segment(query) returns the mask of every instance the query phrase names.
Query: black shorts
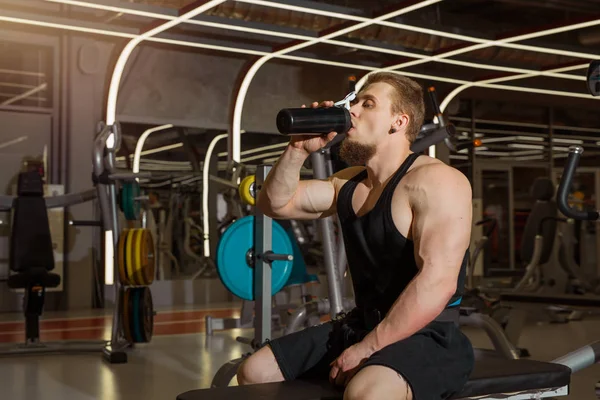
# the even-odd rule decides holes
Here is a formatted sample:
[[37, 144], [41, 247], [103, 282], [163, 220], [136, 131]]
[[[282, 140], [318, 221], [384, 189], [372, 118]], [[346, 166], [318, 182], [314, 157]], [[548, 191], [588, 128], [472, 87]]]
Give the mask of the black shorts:
[[[472, 346], [469, 340], [453, 322], [442, 322], [434, 321], [407, 339], [394, 343], [375, 353], [363, 364], [361, 368], [372, 365], [386, 366], [396, 371], [410, 384], [414, 400], [428, 400], [448, 398], [460, 391], [467, 382], [474, 364], [474, 356]], [[363, 339], [368, 332], [360, 318], [351, 312], [348, 316], [269, 341], [269, 343], [283, 375], [286, 380], [303, 379], [328, 379], [332, 362], [347, 348]]]

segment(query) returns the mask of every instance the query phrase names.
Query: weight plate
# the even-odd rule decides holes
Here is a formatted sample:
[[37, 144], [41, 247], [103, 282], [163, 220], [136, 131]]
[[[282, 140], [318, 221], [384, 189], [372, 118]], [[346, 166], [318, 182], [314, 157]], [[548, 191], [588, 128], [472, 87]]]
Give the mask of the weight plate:
[[142, 315], [140, 313], [140, 297], [141, 291], [145, 288], [135, 288], [134, 290], [132, 307], [133, 311], [133, 325], [134, 339], [136, 343], [144, 342], [142, 335], [143, 326], [141, 326], [143, 323]]
[[129, 296], [130, 298], [129, 288], [125, 288], [122, 294], [123, 298], [122, 317], [122, 321], [121, 326], [122, 324], [123, 335], [127, 341], [131, 343], [133, 342], [131, 334], [130, 323], [130, 317]]
[[256, 201], [256, 193], [255, 186], [256, 188], [255, 179], [255, 175], [250, 175], [245, 177], [242, 181], [238, 187], [238, 191], [241, 199], [244, 203], [254, 206]]
[[[217, 248], [217, 269], [219, 276], [225, 287], [235, 295], [246, 300], [254, 300], [254, 267], [248, 264], [250, 251], [254, 249], [254, 216], [247, 216], [230, 225], [222, 236]], [[271, 293], [275, 294], [283, 287], [291, 274], [293, 261], [273, 261], [271, 270], [272, 276]], [[292, 245], [284, 229], [277, 222], [272, 221], [272, 251], [277, 254], [293, 254]]]
[[122, 187], [121, 196], [121, 206], [127, 220], [134, 221], [138, 219], [140, 214], [141, 208], [139, 200], [135, 200], [140, 196], [141, 192], [140, 187], [138, 182], [133, 181], [123, 183]]
[[155, 274], [155, 266], [154, 243], [154, 239], [151, 231], [145, 228], [142, 238], [141, 246], [142, 250], [142, 256], [141, 258], [143, 267], [141, 275], [145, 285], [149, 285], [153, 283]]
[[125, 250], [126, 270], [127, 279], [130, 285], [135, 285], [134, 264], [134, 253], [132, 250], [132, 244], [136, 230], [137, 229], [130, 229], [127, 234], [125, 246]]
[[146, 342], [150, 342], [152, 338], [153, 334], [154, 315], [153, 302], [152, 296], [150, 288], [145, 288], [144, 295], [144, 304], [146, 312], [145, 312], [144, 316], [145, 334]]
[[131, 247], [133, 263], [132, 269], [133, 273], [132, 277], [136, 285], [144, 285], [144, 279], [142, 275], [142, 245], [143, 229], [135, 229], [134, 235], [132, 236]]
[[122, 285], [128, 285], [130, 284], [127, 278], [125, 252], [126, 254], [126, 241], [128, 229], [124, 229], [121, 233], [119, 238], [118, 245], [118, 268], [120, 281]]
[[134, 299], [137, 288], [129, 288], [130, 295], [129, 297], [129, 301], [127, 305], [129, 314], [129, 325], [131, 341], [133, 343], [137, 343], [136, 332], [134, 320], [135, 316]]
[[151, 294], [149, 287], [140, 288], [139, 301], [138, 311], [140, 316], [140, 325], [141, 339], [145, 342], [150, 342], [153, 332], [153, 306]]

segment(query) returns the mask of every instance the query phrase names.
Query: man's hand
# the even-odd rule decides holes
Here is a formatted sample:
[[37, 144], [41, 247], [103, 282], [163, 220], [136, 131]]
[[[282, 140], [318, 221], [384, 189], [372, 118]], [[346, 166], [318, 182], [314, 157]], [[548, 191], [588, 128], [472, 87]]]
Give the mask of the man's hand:
[[348, 348], [335, 360], [330, 364], [331, 368], [329, 377], [332, 384], [340, 386], [346, 386], [352, 378], [358, 372], [358, 367], [368, 359], [372, 354], [372, 352], [366, 349], [361, 343], [358, 343]]

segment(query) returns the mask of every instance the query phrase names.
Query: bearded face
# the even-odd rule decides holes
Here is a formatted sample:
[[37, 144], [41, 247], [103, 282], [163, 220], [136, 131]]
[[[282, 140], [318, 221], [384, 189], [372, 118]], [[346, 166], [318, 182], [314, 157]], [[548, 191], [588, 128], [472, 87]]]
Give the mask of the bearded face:
[[340, 158], [350, 166], [363, 166], [375, 155], [376, 151], [376, 146], [373, 144], [366, 144], [360, 143], [356, 141], [350, 140], [347, 138], [343, 140], [340, 149]]

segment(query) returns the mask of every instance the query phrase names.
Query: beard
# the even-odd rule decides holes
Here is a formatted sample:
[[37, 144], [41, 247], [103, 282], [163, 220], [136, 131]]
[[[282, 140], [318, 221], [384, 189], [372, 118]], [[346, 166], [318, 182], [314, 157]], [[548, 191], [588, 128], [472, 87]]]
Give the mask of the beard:
[[342, 160], [351, 166], [363, 166], [375, 155], [376, 151], [376, 146], [372, 144], [364, 144], [349, 140], [348, 138], [343, 140], [341, 145], [339, 155]]

